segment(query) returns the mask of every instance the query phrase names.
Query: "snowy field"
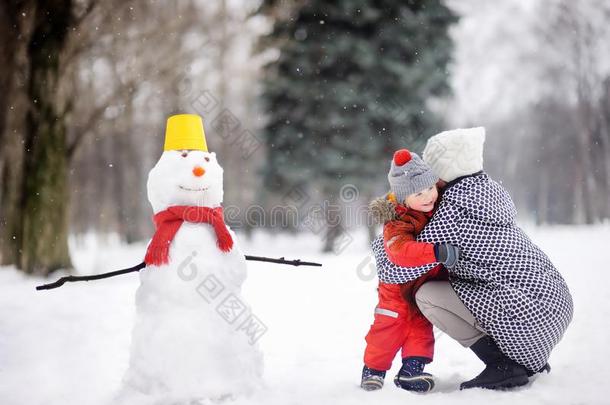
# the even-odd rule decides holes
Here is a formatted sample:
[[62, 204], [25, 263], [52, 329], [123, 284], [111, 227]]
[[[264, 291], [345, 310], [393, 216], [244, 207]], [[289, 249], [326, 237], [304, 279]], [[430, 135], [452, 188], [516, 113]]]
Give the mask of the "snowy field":
[[[572, 324], [551, 357], [552, 374], [540, 376], [531, 384], [515, 391], [501, 392], [479, 390], [459, 391], [459, 383], [476, 375], [483, 367], [472, 353], [441, 334], [437, 340], [436, 360], [426, 369], [437, 376], [438, 384], [434, 392], [424, 395], [413, 394], [396, 388], [391, 381], [400, 366], [397, 358], [381, 392], [363, 392], [359, 386], [365, 335], [372, 320], [376, 297], [376, 280], [368, 277], [368, 247], [362, 234], [339, 255], [318, 253], [320, 240], [312, 235], [298, 237], [257, 235], [250, 242], [241, 237], [241, 244], [246, 254], [320, 261], [324, 268], [293, 267], [249, 262], [249, 277], [245, 285], [244, 296], [253, 311], [269, 328], [259, 341], [265, 356], [265, 385], [249, 398], [239, 398], [228, 403], [237, 404], [416, 404], [610, 404], [610, 296], [608, 252], [610, 248], [610, 226], [577, 228], [571, 227], [529, 229], [530, 236], [551, 258], [565, 277], [574, 296], [575, 314]], [[36, 292], [34, 287], [49, 280], [27, 278], [10, 268], [1, 268], [0, 273], [0, 405], [99, 404], [111, 402], [128, 362], [130, 337], [134, 312], [134, 294], [139, 278], [133, 274], [96, 282], [67, 284], [58, 290]], [[138, 264], [144, 255], [144, 244], [126, 247], [111, 243], [102, 244], [89, 240], [73, 245], [74, 264], [80, 274], [108, 271]]]

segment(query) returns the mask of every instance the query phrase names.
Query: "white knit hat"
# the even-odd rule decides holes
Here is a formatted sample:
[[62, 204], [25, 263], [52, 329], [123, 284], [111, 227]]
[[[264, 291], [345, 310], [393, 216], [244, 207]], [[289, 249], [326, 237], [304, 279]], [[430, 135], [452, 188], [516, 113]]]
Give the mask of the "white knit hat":
[[474, 127], [476, 128], [459, 129], [451, 130], [442, 132], [429, 138], [423, 153], [423, 158], [426, 163], [431, 166], [436, 175], [444, 181], [449, 182], [459, 177], [469, 175], [483, 170], [483, 146], [485, 139], [485, 127]]

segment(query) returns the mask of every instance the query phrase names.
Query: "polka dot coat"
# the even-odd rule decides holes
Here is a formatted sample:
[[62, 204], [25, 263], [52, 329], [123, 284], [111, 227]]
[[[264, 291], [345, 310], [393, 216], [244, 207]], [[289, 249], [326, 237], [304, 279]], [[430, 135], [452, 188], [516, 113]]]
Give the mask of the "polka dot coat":
[[[460, 260], [450, 274], [450, 281], [456, 293], [487, 333], [491, 336], [506, 355], [534, 372], [541, 369], [547, 361], [551, 351], [561, 338], [572, 318], [573, 306], [571, 295], [564, 280], [548, 258], [524, 233], [515, 223], [516, 209], [510, 197], [504, 188], [484, 174], [480, 173], [462, 179], [446, 188], [435, 215], [417, 238], [422, 242], [448, 242], [461, 248]], [[383, 238], [379, 237], [372, 242], [379, 278], [384, 283], [403, 283], [414, 279], [432, 269], [437, 263], [411, 268], [397, 266], [390, 262], [383, 247]]]

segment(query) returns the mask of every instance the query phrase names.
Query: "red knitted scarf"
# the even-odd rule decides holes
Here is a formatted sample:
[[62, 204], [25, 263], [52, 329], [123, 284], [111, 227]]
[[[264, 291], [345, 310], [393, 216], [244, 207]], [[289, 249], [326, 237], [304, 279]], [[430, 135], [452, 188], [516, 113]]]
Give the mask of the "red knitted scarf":
[[156, 231], [148, 247], [144, 261], [148, 265], [158, 265], [167, 264], [169, 259], [169, 247], [180, 227], [184, 221], [195, 223], [208, 223], [212, 225], [217, 237], [217, 244], [221, 251], [226, 252], [230, 251], [233, 245], [233, 240], [224, 222], [222, 207], [213, 208], [188, 206], [173, 206], [154, 215], [153, 220], [156, 226]]

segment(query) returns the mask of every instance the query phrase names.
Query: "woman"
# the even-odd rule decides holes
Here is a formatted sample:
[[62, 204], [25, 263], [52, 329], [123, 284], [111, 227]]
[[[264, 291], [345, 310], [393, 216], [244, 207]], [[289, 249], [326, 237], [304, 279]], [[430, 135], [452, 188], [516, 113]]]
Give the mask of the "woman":
[[[450, 271], [450, 281], [432, 281], [424, 284], [416, 294], [417, 303], [421, 311], [433, 324], [463, 345], [470, 348], [487, 366], [475, 379], [460, 384], [462, 389], [476, 387], [499, 389], [525, 385], [534, 373], [550, 369], [547, 362], [551, 351], [561, 338], [572, 318], [573, 308], [572, 299], [566, 283], [545, 254], [515, 225], [516, 209], [507, 191], [482, 171], [482, 156], [485, 133], [483, 128], [443, 132], [429, 139], [422, 157], [442, 180], [443, 194], [438, 209], [431, 220], [419, 235], [417, 240], [434, 243], [447, 243], [459, 248], [459, 261]], [[404, 283], [421, 276], [439, 263], [418, 267], [400, 267], [390, 262], [383, 247], [383, 239], [377, 238], [373, 243], [380, 281], [387, 283]]]

